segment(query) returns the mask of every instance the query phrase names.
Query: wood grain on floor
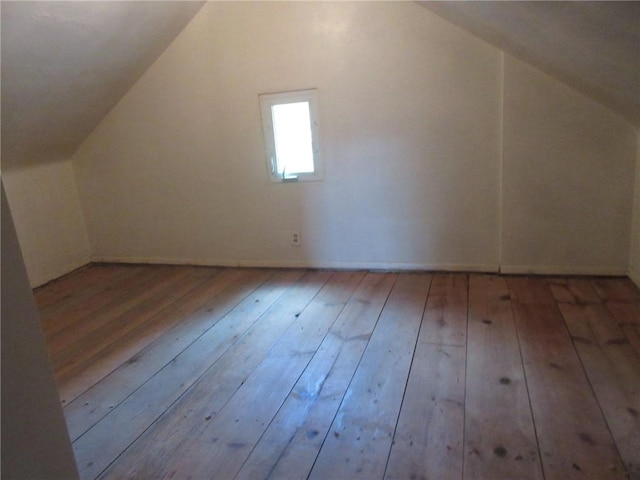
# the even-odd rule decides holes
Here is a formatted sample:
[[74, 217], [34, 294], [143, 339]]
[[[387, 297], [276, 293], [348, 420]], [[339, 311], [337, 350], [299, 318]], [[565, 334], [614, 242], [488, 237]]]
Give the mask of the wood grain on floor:
[[511, 276], [453, 273], [395, 273], [114, 265], [93, 264], [34, 291], [82, 479], [204, 479], [312, 478], [317, 479], [640, 479], [640, 291], [626, 278]]

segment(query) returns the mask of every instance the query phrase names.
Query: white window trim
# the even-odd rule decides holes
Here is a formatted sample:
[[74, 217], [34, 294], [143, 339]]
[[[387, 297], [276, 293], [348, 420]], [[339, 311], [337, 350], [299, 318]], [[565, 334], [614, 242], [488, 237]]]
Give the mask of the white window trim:
[[[267, 171], [271, 182], [284, 183], [302, 181], [320, 181], [324, 179], [324, 172], [320, 152], [320, 128], [318, 114], [318, 98], [317, 89], [302, 90], [270, 94], [263, 94], [259, 96], [260, 100], [266, 155]], [[311, 126], [311, 134], [314, 168], [314, 172], [308, 173], [297, 173], [285, 176], [277, 172], [276, 161], [276, 155], [272, 111], [272, 106], [282, 104], [293, 103], [308, 102]]]

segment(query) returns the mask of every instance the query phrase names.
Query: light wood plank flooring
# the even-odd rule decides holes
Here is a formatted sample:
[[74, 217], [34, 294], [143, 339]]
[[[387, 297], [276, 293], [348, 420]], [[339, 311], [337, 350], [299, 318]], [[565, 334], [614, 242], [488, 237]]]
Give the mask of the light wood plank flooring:
[[640, 479], [640, 291], [626, 278], [504, 276], [475, 274], [349, 272], [154, 266], [91, 265], [34, 291], [82, 479], [265, 479], [598, 479]]

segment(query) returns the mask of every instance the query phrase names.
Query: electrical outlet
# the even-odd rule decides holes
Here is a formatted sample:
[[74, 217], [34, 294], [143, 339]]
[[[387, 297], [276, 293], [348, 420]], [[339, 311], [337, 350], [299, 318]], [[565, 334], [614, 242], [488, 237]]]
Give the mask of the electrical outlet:
[[301, 244], [301, 239], [299, 231], [293, 231], [291, 234], [291, 245], [294, 246], [300, 246]]

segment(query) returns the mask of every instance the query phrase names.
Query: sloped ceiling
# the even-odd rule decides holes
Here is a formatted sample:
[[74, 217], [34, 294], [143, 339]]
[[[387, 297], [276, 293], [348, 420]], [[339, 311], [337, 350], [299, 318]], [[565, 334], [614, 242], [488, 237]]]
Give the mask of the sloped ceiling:
[[204, 2], [172, 1], [65, 1], [51, 2], [29, 1], [1, 2], [1, 88], [2, 168], [69, 158], [100, 121], [202, 7]]
[[640, 1], [506, 1], [459, 1], [439, 2], [425, 1], [419, 3], [433, 12], [503, 50], [556, 77], [578, 90], [621, 114], [636, 126], [640, 126]]
[[[1, 7], [2, 169], [69, 158], [100, 121], [202, 7], [205, 2], [175, 1], [1, 1]], [[555, 76], [640, 125], [640, 2], [418, 2], [438, 15], [531, 64]]]

